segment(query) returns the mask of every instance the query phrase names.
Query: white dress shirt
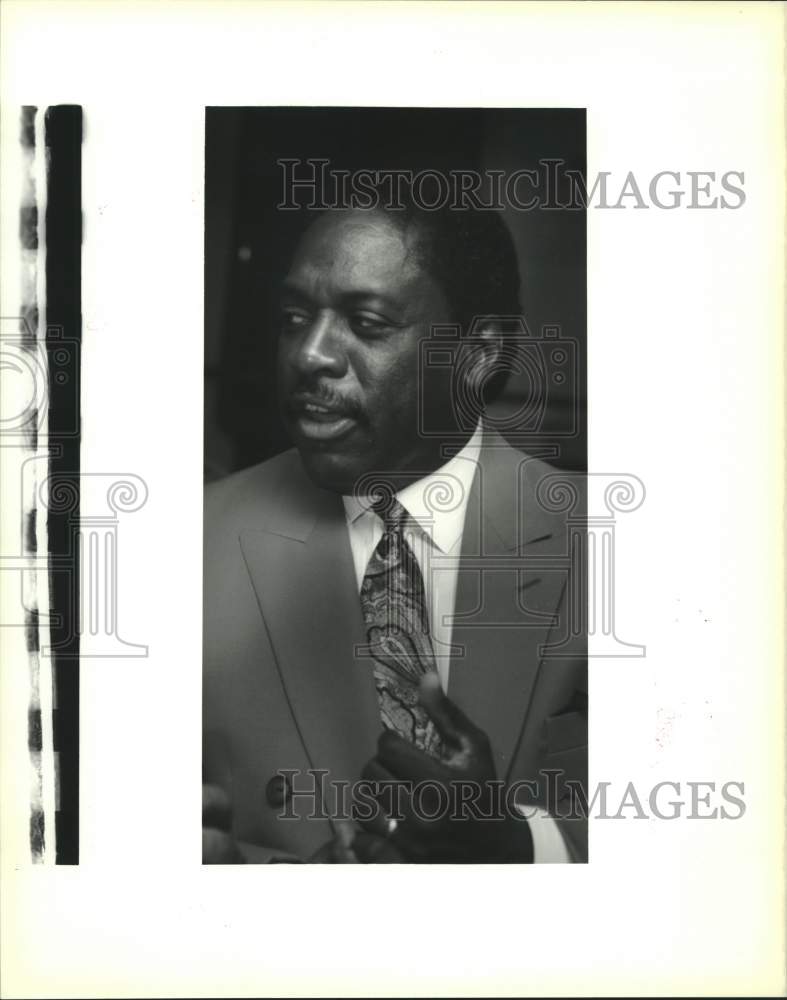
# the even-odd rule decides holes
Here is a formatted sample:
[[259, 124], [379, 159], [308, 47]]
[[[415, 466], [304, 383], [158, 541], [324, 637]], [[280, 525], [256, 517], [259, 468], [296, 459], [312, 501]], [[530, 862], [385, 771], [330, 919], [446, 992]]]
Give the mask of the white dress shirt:
[[[452, 630], [458, 571], [467, 505], [480, 453], [482, 441], [482, 425], [480, 421], [473, 434], [462, 450], [436, 471], [402, 489], [396, 497], [408, 513], [403, 531], [421, 570], [437, 669], [444, 690], [448, 691]], [[383, 534], [382, 520], [371, 508], [371, 501], [366, 497], [347, 496], [343, 498], [359, 594], [369, 560]], [[531, 809], [528, 820], [534, 842], [534, 862], [539, 863], [562, 863], [570, 860], [563, 838], [553, 818], [545, 811]]]

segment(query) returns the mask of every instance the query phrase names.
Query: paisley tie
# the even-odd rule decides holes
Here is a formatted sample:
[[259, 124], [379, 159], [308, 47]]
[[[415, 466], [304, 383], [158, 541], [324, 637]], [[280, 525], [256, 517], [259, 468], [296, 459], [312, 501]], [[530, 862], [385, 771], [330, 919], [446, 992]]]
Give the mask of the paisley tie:
[[425, 672], [436, 670], [421, 572], [416, 559], [403, 533], [408, 511], [391, 496], [373, 506], [384, 525], [383, 534], [367, 565], [360, 596], [370, 652], [374, 660], [374, 673], [383, 725], [425, 751], [440, 757], [441, 739], [426, 711], [418, 703], [418, 682]]

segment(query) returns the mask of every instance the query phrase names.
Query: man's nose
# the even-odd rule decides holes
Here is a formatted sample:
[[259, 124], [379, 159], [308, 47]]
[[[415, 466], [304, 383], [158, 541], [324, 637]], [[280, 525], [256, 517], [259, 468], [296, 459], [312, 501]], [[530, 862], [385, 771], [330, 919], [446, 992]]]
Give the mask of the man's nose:
[[334, 377], [341, 377], [346, 373], [347, 361], [342, 343], [337, 317], [328, 312], [320, 313], [298, 344], [294, 361], [302, 375], [312, 375], [320, 373], [327, 373]]

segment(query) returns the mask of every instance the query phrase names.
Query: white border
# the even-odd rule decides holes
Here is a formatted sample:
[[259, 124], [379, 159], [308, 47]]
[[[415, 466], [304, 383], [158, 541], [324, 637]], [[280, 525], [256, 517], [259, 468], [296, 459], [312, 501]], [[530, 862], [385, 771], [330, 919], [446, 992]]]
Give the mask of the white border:
[[[781, 670], [782, 329], [784, 251], [783, 8], [779, 5], [469, 4], [48, 3], [7, 1], [0, 10], [4, 156], [19, 103], [81, 103], [85, 106], [83, 470], [141, 474], [150, 488], [149, 504], [121, 524], [120, 628], [126, 640], [150, 645], [149, 659], [88, 661], [82, 673], [82, 863], [78, 869], [33, 868], [15, 853], [3, 855], [3, 977], [6, 996], [134, 996], [486, 994], [758, 994], [784, 989], [784, 693]], [[648, 501], [619, 528], [621, 637], [648, 645], [648, 658], [592, 664], [592, 779], [745, 779], [748, 813], [740, 822], [595, 823], [591, 865], [517, 869], [201, 868], [199, 861], [203, 109], [206, 104], [438, 105], [588, 107], [590, 171], [745, 170], [747, 206], [734, 212], [590, 212], [589, 242], [590, 463], [596, 471], [631, 471], [646, 481]], [[14, 762], [4, 761], [4, 797], [13, 797]], [[17, 224], [12, 212], [3, 217], [5, 239]]]

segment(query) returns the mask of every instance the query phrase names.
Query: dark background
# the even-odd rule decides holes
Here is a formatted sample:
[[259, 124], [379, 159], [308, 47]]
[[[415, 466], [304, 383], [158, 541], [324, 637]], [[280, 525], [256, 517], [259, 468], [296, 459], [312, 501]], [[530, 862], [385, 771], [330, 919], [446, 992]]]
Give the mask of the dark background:
[[[297, 228], [303, 225], [303, 212], [285, 212], [276, 208], [282, 197], [282, 172], [277, 159], [330, 159], [332, 169], [451, 169], [502, 170], [538, 169], [539, 160], [556, 159], [585, 176], [586, 158], [585, 110], [579, 109], [210, 108], [206, 109], [205, 222], [205, 476], [210, 480], [271, 457], [290, 446], [277, 412], [275, 385], [275, 328], [273, 312], [277, 283], [286, 271]], [[537, 208], [525, 212], [509, 208], [503, 213], [519, 252], [523, 314], [531, 336], [538, 338], [545, 327], [560, 327], [561, 337], [576, 342], [577, 383], [550, 387], [544, 419], [536, 436], [509, 435], [521, 448], [551, 452], [551, 461], [562, 468], [586, 469], [586, 222], [584, 209]], [[521, 380], [513, 376], [497, 408], [515, 407], [524, 392]], [[567, 436], [561, 429], [569, 426], [569, 410], [578, 416], [576, 432]], [[568, 202], [566, 186], [559, 199]]]

